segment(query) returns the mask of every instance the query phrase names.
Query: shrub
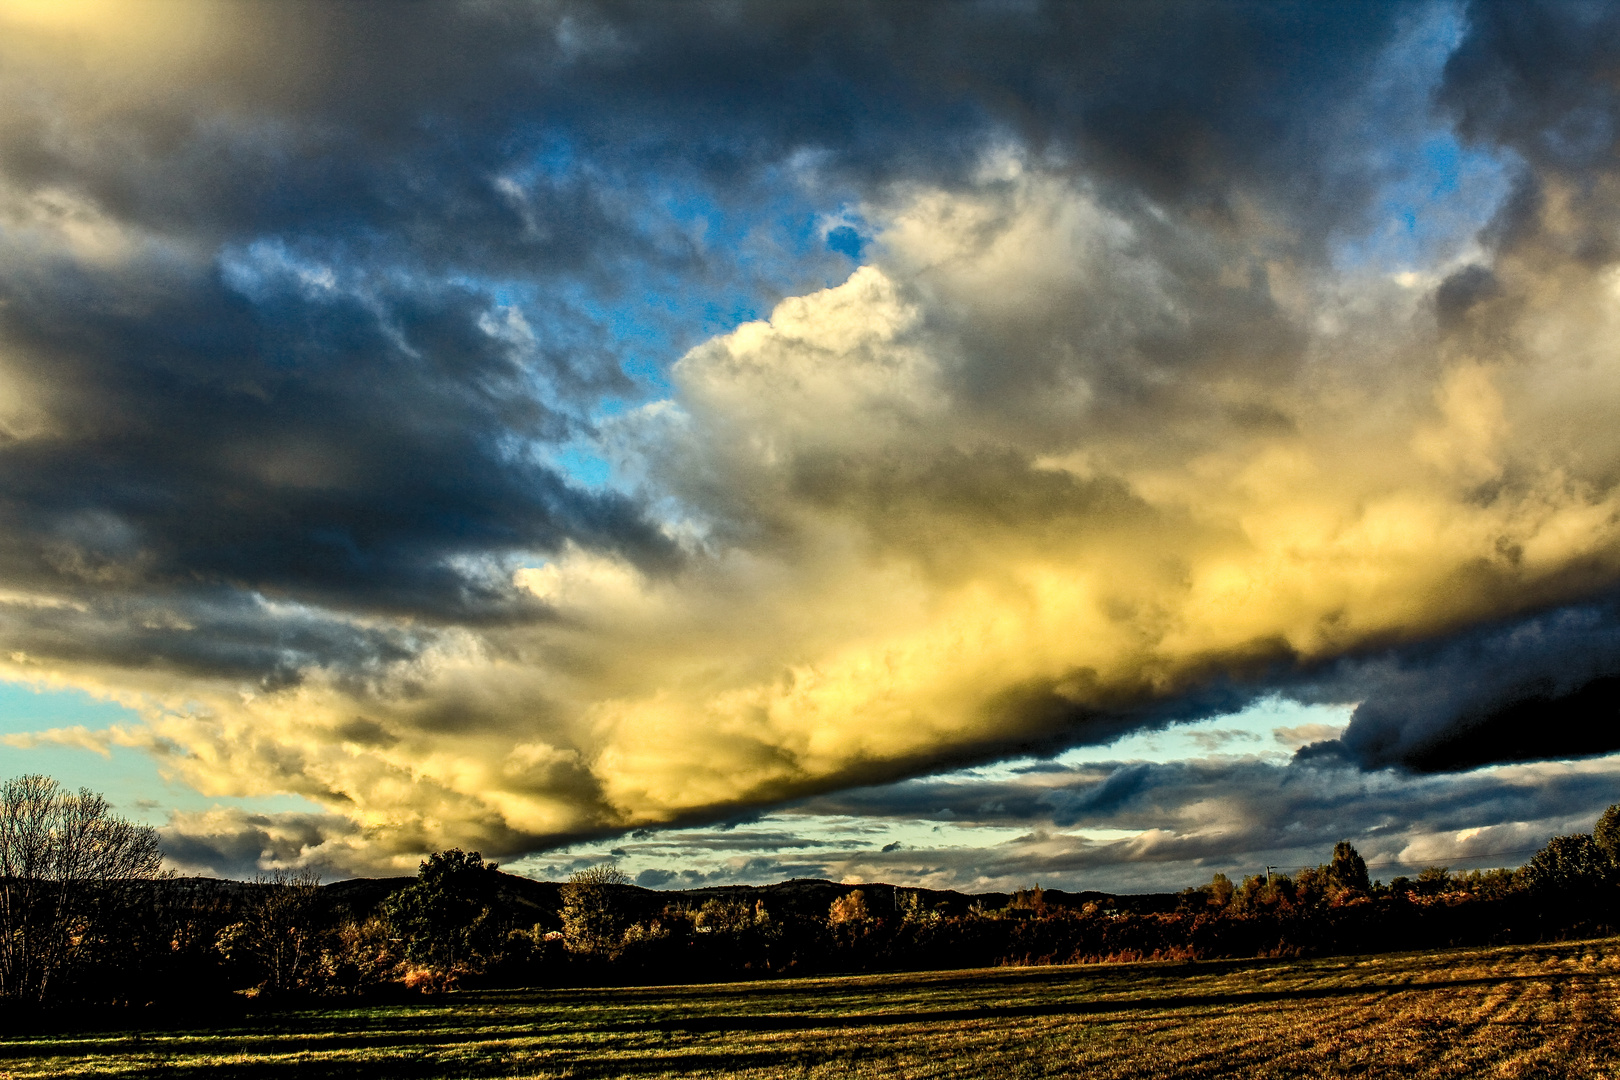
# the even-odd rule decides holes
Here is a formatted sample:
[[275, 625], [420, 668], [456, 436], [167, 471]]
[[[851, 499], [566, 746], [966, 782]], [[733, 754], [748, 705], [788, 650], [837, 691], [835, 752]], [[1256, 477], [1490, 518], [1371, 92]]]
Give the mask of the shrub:
[[611, 960], [622, 946], [628, 920], [615, 894], [618, 889], [630, 884], [630, 878], [611, 864], [602, 864], [576, 872], [561, 889], [562, 901], [561, 917], [565, 944], [570, 953]]
[[827, 922], [834, 926], [867, 923], [871, 917], [863, 890], [857, 889], [831, 902]]

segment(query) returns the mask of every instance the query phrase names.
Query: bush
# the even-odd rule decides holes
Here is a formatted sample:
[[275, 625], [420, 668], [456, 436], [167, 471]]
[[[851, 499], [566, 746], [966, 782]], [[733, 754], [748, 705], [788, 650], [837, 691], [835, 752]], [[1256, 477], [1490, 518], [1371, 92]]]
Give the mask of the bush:
[[621, 949], [629, 921], [615, 893], [630, 883], [630, 878], [611, 864], [602, 864], [576, 872], [562, 888], [562, 918], [564, 941], [569, 952], [594, 959], [613, 959]]

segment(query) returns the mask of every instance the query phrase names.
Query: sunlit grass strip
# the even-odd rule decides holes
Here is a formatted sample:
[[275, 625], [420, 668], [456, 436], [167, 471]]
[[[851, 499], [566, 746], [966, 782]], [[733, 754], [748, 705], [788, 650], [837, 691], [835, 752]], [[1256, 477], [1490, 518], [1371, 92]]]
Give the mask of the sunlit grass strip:
[[1620, 939], [1596, 942], [1323, 960], [1026, 968], [677, 987], [463, 993], [417, 1005], [281, 1013], [223, 1027], [11, 1039], [0, 1045], [0, 1077], [483, 1077], [711, 1076], [726, 1077], [1091, 1077], [1620, 1076]]

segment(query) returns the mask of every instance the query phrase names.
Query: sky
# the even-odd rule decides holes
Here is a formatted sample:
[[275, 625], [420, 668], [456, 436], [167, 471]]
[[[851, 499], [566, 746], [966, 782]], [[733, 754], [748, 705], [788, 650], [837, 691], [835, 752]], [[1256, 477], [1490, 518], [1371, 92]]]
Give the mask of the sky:
[[1139, 892], [1318, 862], [1348, 838], [1378, 875], [1520, 863], [1550, 835], [1586, 829], [1620, 789], [1620, 80], [1620, 11], [1605, 3], [655, 3], [0, 0], [0, 773], [46, 772], [157, 828], [174, 870], [232, 876], [307, 866], [330, 878], [411, 873], [426, 852], [456, 846], [552, 879], [606, 859], [653, 888], [813, 877], [975, 890], [1044, 886]]

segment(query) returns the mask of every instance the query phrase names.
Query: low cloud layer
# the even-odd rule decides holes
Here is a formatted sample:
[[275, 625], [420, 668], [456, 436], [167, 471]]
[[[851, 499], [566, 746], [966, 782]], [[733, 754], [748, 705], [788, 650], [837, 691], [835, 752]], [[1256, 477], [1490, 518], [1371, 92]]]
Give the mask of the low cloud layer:
[[736, 883], [763, 884], [798, 876], [978, 891], [1047, 887], [1128, 891], [1176, 890], [1207, 881], [1214, 872], [1248, 876], [1272, 865], [1287, 871], [1325, 861], [1337, 841], [1350, 837], [1382, 880], [1443, 864], [1457, 870], [1521, 864], [1549, 835], [1587, 829], [1614, 794], [1616, 758], [1490, 768], [1461, 777], [1408, 778], [1334, 762], [1290, 760], [1262, 752], [1166, 762], [1099, 759], [1082, 763], [1038, 763], [958, 773], [822, 797], [733, 826], [631, 834], [612, 844], [587, 844], [518, 864], [520, 869], [553, 879], [600, 860], [614, 860], [649, 888], [687, 888]]
[[[237, 5], [173, 2], [134, 15], [94, 3], [4, 8], [0, 65], [0, 675], [102, 693], [142, 712], [140, 729], [33, 736], [139, 746], [204, 794], [300, 793], [325, 810], [299, 819], [175, 823], [176, 849], [354, 869], [409, 867], [423, 850], [457, 843], [504, 856], [638, 828], [698, 823], [1031, 750], [1046, 752], [1231, 710], [1273, 693], [1360, 706], [1341, 738], [1309, 740], [1295, 768], [1442, 770], [1608, 752], [1620, 669], [1612, 596], [1620, 584], [1619, 259], [1612, 11], [1568, 5], [1208, 6], [755, 5]], [[1047, 808], [1059, 825], [1157, 790], [1199, 790], [1200, 777], [1124, 770]]]

